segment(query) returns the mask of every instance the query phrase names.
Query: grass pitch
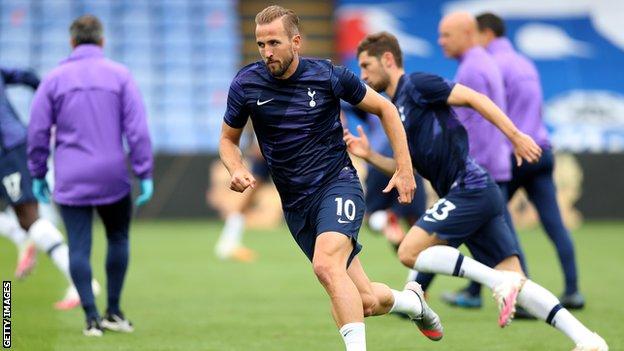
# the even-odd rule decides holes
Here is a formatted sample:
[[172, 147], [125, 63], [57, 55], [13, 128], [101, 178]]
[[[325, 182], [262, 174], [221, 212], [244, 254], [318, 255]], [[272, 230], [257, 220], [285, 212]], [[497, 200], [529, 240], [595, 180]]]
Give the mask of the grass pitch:
[[[221, 350], [344, 350], [343, 343], [330, 316], [328, 299], [313, 274], [311, 267], [284, 227], [273, 231], [250, 231], [245, 238], [246, 244], [259, 252], [259, 260], [252, 264], [217, 261], [212, 254], [221, 223], [207, 221], [139, 221], [134, 224], [131, 236], [131, 260], [121, 307], [137, 329], [133, 334], [108, 333], [102, 338], [86, 338], [80, 333], [84, 325], [82, 310], [59, 312], [52, 309], [53, 302], [62, 296], [66, 284], [45, 255], [39, 253], [39, 263], [33, 274], [23, 282], [13, 281], [12, 308], [13, 350]], [[445, 329], [444, 339], [436, 344], [424, 338], [412, 324], [391, 315], [366, 319], [368, 350], [570, 350], [574, 347], [567, 338], [543, 322], [516, 321], [508, 328], [501, 330], [496, 324], [497, 312], [489, 291], [483, 290], [486, 303], [484, 309], [469, 311], [448, 307], [439, 300], [440, 291], [460, 288], [466, 282], [457, 278], [438, 276], [430, 292], [430, 304], [441, 316]], [[574, 233], [580, 273], [580, 284], [588, 303], [586, 309], [574, 314], [591, 329], [598, 331], [608, 342], [611, 350], [624, 350], [624, 308], [622, 302], [624, 287], [623, 265], [624, 223], [588, 223]], [[532, 278], [558, 295], [563, 290], [562, 275], [552, 246], [540, 229], [521, 232], [521, 238], [528, 260]], [[403, 287], [406, 271], [398, 262], [384, 239], [364, 229], [359, 236], [365, 248], [360, 258], [371, 279], [385, 282], [395, 288]], [[10, 242], [0, 238], [0, 278], [13, 280], [16, 251]], [[101, 225], [96, 225], [92, 261], [95, 277], [104, 284], [104, 237]], [[105, 309], [105, 293], [97, 299], [100, 310]]]

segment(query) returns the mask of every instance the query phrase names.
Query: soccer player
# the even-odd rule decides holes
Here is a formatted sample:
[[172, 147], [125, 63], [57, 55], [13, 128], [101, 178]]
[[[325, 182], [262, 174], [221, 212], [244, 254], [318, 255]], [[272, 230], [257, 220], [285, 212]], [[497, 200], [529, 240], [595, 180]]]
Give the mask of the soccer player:
[[[23, 278], [29, 274], [35, 264], [36, 252], [35, 247], [41, 251], [46, 252], [56, 266], [68, 280], [69, 285], [64, 299], [56, 303], [55, 307], [62, 310], [76, 307], [80, 302], [73, 292], [73, 287], [69, 271], [68, 250], [62, 235], [56, 227], [47, 220], [39, 216], [38, 203], [32, 191], [32, 180], [27, 167], [26, 144], [26, 128], [19, 118], [8, 100], [5, 89], [9, 86], [16, 85], [24, 85], [36, 90], [39, 85], [40, 81], [34, 71], [0, 67], [0, 177], [2, 181], [0, 188], [0, 197], [7, 201], [13, 209], [17, 218], [17, 223], [12, 213], [3, 213], [0, 219], [0, 234], [7, 237], [16, 244], [19, 252], [15, 274], [18, 279]], [[29, 244], [29, 240], [35, 245]]]
[[[398, 249], [400, 261], [406, 266], [418, 271], [465, 277], [486, 285], [492, 289], [500, 310], [498, 322], [501, 327], [508, 325], [513, 317], [516, 303], [564, 333], [577, 344], [576, 350], [608, 350], [607, 344], [596, 334], [591, 332], [564, 308], [552, 293], [523, 276], [518, 257], [518, 250], [510, 229], [503, 217], [504, 200], [498, 187], [487, 172], [468, 155], [468, 135], [450, 106], [470, 106], [502, 131], [512, 143], [516, 162], [521, 163], [523, 159], [533, 163], [538, 160], [541, 150], [529, 136], [519, 131], [503, 112], [487, 97], [460, 84], [452, 84], [437, 76], [424, 73], [405, 74], [402, 63], [402, 53], [396, 37], [385, 32], [367, 36], [358, 46], [358, 59], [363, 79], [377, 91], [387, 93], [402, 114], [402, 118], [407, 134], [413, 165], [420, 174], [431, 182], [440, 198], [417, 222], [410, 230]], [[370, 150], [366, 136], [360, 126], [360, 138], [346, 131], [345, 138], [350, 152], [366, 160], [388, 174], [395, 172], [397, 162]], [[475, 258], [465, 257], [456, 249], [460, 244], [466, 244]]]
[[[457, 12], [446, 15], [439, 23], [439, 43], [447, 57], [456, 59], [459, 64], [454, 81], [486, 96], [496, 104], [501, 110], [506, 111], [505, 90], [501, 73], [491, 56], [477, 42], [477, 22], [471, 14], [463, 12]], [[500, 188], [504, 198], [506, 198], [508, 184], [511, 179], [511, 165], [508, 158], [511, 153], [511, 145], [507, 143], [505, 137], [499, 130], [480, 115], [478, 111], [467, 107], [453, 107], [458, 119], [463, 125], [467, 131], [469, 143], [469, 155], [488, 172]], [[450, 292], [443, 293], [442, 299], [448, 303], [462, 307], [481, 307], [480, 285], [471, 281], [468, 287], [456, 293]], [[525, 272], [527, 272], [523, 254], [507, 207], [505, 207], [505, 218], [512, 231], [514, 238], [518, 243], [520, 261]], [[421, 275], [416, 278], [426, 291], [431, 278], [425, 275]], [[525, 317], [526, 313], [520, 309], [519, 314]]]
[[403, 291], [392, 290], [384, 284], [370, 282], [357, 255], [362, 248], [357, 239], [365, 208], [361, 186], [346, 150], [339, 116], [340, 98], [380, 117], [393, 147], [397, 167], [385, 191], [397, 187], [400, 203], [410, 203], [415, 189], [414, 177], [406, 141], [397, 110], [391, 103], [366, 86], [349, 70], [332, 65], [328, 60], [299, 57], [301, 42], [298, 26], [299, 19], [293, 11], [274, 5], [264, 9], [256, 15], [256, 41], [262, 60], [242, 68], [231, 83], [220, 142], [220, 157], [231, 175], [230, 189], [240, 192], [256, 186], [256, 179], [243, 163], [238, 144], [243, 128], [250, 116], [263, 155], [281, 198], [285, 218], [292, 235], [301, 249], [312, 263], [314, 272], [330, 297], [333, 316], [348, 351], [366, 350], [364, 317], [395, 312], [407, 313], [414, 321], [423, 334], [434, 340], [442, 338], [442, 327], [437, 316], [425, 303], [422, 291], [415, 282], [408, 283]]
[[512, 198], [515, 192], [520, 188], [524, 188], [530, 200], [536, 208], [541, 221], [548, 236], [555, 246], [564, 275], [565, 289], [560, 299], [563, 306], [570, 309], [579, 309], [584, 307], [584, 297], [579, 291], [574, 245], [570, 234], [563, 224], [556, 197], [556, 189], [553, 178], [554, 160], [552, 149], [542, 117], [542, 92], [539, 75], [534, 65], [529, 59], [515, 51], [510, 41], [505, 36], [505, 24], [501, 18], [491, 13], [485, 13], [476, 17], [479, 29], [479, 42], [490, 53], [502, 74], [505, 86], [508, 115], [518, 128], [532, 137], [544, 151], [538, 163], [518, 166], [512, 161], [512, 178], [508, 188], [508, 199]]
[[[51, 129], [54, 128], [54, 157], [55, 173], [54, 200], [59, 206], [68, 236], [71, 277], [77, 288], [86, 317], [86, 327], [83, 332], [85, 336], [102, 336], [102, 328], [115, 331], [132, 332], [134, 327], [125, 317], [120, 308], [121, 293], [128, 264], [129, 248], [128, 237], [132, 211], [131, 189], [124, 143], [124, 139], [130, 151], [129, 157], [133, 172], [140, 180], [141, 194], [137, 200], [138, 207], [150, 200], [153, 190], [152, 173], [153, 159], [144, 106], [138, 89], [129, 71], [121, 65], [105, 58], [102, 48], [104, 41], [102, 24], [95, 16], [85, 15], [76, 19], [70, 26], [72, 53], [43, 80], [34, 97], [28, 132], [28, 167], [33, 177], [34, 194], [43, 202], [49, 202], [49, 187], [45, 179], [50, 151]], [[100, 319], [90, 282], [92, 277], [90, 261], [93, 213], [95, 209], [104, 223], [108, 245], [106, 263], [107, 287], [107, 307], [105, 317]]]
[[245, 227], [245, 216], [248, 210], [250, 209], [259, 188], [265, 183], [269, 181], [270, 176], [265, 162], [255, 140], [249, 148], [251, 152], [251, 172], [254, 176], [257, 182], [255, 187], [239, 195], [243, 197], [236, 207], [224, 213], [225, 223], [215, 246], [215, 253], [218, 258], [223, 260], [228, 259], [243, 262], [253, 262], [256, 258], [256, 252], [242, 245], [242, 239]]

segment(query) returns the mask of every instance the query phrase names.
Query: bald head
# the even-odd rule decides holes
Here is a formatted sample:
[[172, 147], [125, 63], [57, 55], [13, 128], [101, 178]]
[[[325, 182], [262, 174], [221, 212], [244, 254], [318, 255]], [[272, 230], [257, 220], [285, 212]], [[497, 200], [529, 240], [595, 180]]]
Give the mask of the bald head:
[[471, 48], [477, 45], [477, 23], [475, 17], [466, 12], [456, 12], [446, 15], [441, 21], [439, 27], [439, 43], [447, 57], [458, 58]]

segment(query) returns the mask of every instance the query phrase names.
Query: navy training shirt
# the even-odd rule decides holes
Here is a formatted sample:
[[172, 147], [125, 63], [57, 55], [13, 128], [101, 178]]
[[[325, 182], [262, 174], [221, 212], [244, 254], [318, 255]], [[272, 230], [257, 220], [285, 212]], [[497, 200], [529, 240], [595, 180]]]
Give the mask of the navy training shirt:
[[282, 201], [285, 210], [294, 210], [306, 206], [306, 199], [326, 184], [337, 179], [340, 172], [346, 168], [355, 175], [355, 171], [348, 156], [343, 138], [343, 130], [339, 119], [341, 99], [355, 105], [362, 101], [366, 92], [366, 87], [355, 74], [343, 67], [333, 65], [329, 60], [306, 58], [300, 58], [298, 67], [292, 76], [287, 79], [281, 80], [273, 77], [263, 61], [259, 61], [242, 68], [231, 83], [224, 120], [231, 128], [243, 128], [250, 116], [262, 152]]
[[468, 156], [469, 148], [467, 132], [446, 101], [455, 85], [438, 76], [425, 73], [404, 74], [399, 81], [396, 93], [392, 101], [397, 107], [407, 133], [408, 143], [414, 168], [425, 178], [429, 180], [437, 193], [441, 197], [445, 196], [454, 185], [461, 185], [467, 188], [475, 188], [484, 187], [489, 181], [489, 175]]
[[0, 67], [0, 154], [4, 154], [7, 151], [22, 145], [26, 143], [27, 128], [19, 118], [8, 99], [6, 92], [8, 86], [19, 84], [30, 86], [33, 90], [37, 89], [40, 81], [37, 75], [33, 72], [29, 70], [16, 69]]

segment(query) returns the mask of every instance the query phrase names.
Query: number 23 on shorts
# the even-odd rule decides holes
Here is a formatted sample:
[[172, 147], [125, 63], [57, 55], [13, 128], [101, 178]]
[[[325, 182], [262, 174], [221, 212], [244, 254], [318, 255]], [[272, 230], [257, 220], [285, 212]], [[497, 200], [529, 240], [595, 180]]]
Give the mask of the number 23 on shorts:
[[426, 215], [422, 218], [426, 221], [433, 222], [441, 221], [445, 220], [448, 216], [450, 211], [454, 210], [456, 207], [453, 203], [449, 201], [444, 198], [441, 198], [430, 208], [426, 210]]

